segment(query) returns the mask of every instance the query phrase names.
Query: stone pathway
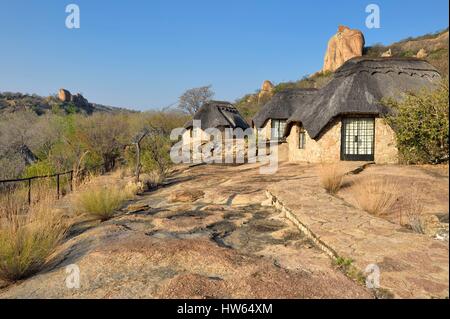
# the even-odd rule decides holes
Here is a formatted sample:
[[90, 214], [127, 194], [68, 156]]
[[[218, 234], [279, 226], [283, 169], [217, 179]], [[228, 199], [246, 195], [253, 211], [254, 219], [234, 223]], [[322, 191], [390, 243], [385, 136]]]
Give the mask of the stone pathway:
[[449, 296], [449, 257], [448, 242], [443, 242], [409, 231], [402, 227], [371, 215], [353, 207], [340, 199], [329, 195], [320, 187], [318, 178], [313, 169], [305, 170], [305, 174], [312, 177], [301, 181], [295, 180], [287, 180], [273, 184], [268, 187], [267, 195], [270, 201], [311, 238], [329, 255], [335, 258], [340, 257], [340, 262], [349, 264], [362, 273], [366, 270], [367, 265], [376, 264], [380, 270], [380, 284], [384, 292], [399, 298], [444, 298]]

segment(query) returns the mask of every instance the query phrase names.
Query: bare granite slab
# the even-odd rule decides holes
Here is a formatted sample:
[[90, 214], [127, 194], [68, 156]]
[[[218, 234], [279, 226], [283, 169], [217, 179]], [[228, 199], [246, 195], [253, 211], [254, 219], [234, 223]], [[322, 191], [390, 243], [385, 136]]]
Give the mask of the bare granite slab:
[[[266, 193], [272, 204], [282, 211], [304, 232], [309, 236], [327, 253], [333, 257], [352, 261], [352, 265], [363, 273], [369, 265], [375, 264], [380, 270], [380, 288], [387, 289], [395, 298], [444, 298], [449, 296], [449, 253], [448, 242], [442, 242], [424, 235], [415, 233], [388, 221], [371, 215], [350, 205], [341, 199], [330, 195], [320, 187], [318, 176], [307, 179], [299, 180], [286, 180], [269, 185]], [[315, 174], [311, 172], [310, 176]]]

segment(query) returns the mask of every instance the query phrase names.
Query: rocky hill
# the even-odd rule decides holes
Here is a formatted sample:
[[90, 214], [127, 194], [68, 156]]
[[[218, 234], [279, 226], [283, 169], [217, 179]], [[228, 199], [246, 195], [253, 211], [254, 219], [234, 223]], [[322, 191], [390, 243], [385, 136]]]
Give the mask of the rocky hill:
[[380, 44], [364, 48], [364, 56], [373, 57], [389, 56], [398, 57], [415, 57], [427, 60], [439, 70], [443, 76], [448, 78], [449, 70], [448, 72], [449, 29], [447, 29], [437, 32], [414, 38], [408, 38], [386, 46]]
[[373, 46], [365, 47], [365, 40], [362, 32], [345, 26], [339, 26], [337, 33], [330, 38], [324, 60], [324, 65], [322, 70], [310, 76], [305, 76], [300, 80], [288, 82], [283, 82], [271, 87], [270, 91], [266, 91], [263, 83], [262, 89], [255, 93], [246, 95], [235, 102], [239, 110], [246, 118], [249, 121], [270, 98], [275, 93], [286, 89], [295, 88], [320, 88], [326, 85], [331, 79], [334, 71], [349, 59], [359, 56], [372, 57], [414, 57], [427, 60], [439, 70], [443, 77], [448, 78], [449, 73], [448, 69], [449, 33], [448, 28], [441, 31], [414, 38], [410, 38], [388, 45], [384, 45], [378, 44]]
[[7, 92], [0, 92], [0, 114], [18, 112], [26, 110], [31, 110], [40, 115], [48, 113], [64, 113], [68, 114], [73, 113], [91, 114], [97, 112], [117, 113], [126, 112], [134, 112], [125, 108], [107, 106], [90, 102], [79, 93], [72, 95], [67, 89], [60, 89], [58, 94], [52, 96], [44, 97], [34, 94], [27, 94]]

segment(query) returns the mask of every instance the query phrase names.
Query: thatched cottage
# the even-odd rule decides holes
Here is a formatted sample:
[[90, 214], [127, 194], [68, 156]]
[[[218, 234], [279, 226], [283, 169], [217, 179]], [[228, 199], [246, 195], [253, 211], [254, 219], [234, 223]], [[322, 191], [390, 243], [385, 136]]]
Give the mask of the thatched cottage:
[[293, 114], [299, 102], [311, 96], [317, 89], [298, 89], [289, 89], [276, 93], [270, 101], [264, 105], [252, 120], [253, 128], [259, 131], [259, 136], [267, 140], [275, 140], [281, 142], [284, 140], [284, 133], [287, 121]]
[[[284, 110], [274, 110], [272, 116], [265, 106], [253, 121], [256, 126], [261, 125], [262, 120], [281, 118], [284, 122], [285, 114], [292, 113], [286, 121], [282, 136], [286, 139], [288, 147], [288, 161], [322, 162], [351, 161], [374, 161], [378, 163], [396, 163], [398, 159], [398, 152], [393, 129], [384, 121], [383, 116], [390, 111], [380, 102], [385, 98], [401, 98], [403, 92], [411, 91], [416, 92], [424, 88], [433, 88], [441, 78], [439, 72], [426, 61], [416, 59], [382, 58], [371, 59], [363, 58], [353, 58], [347, 62], [336, 71], [332, 80], [323, 88], [315, 92], [311, 92], [307, 98], [301, 95], [294, 96], [292, 100], [275, 96], [268, 104]], [[276, 125], [269, 126], [276, 129]]]
[[[250, 127], [243, 117], [239, 113], [235, 106], [228, 102], [220, 101], [209, 101], [201, 106], [199, 110], [194, 114], [193, 119], [186, 123], [184, 127], [186, 130], [183, 136], [183, 144], [189, 144], [194, 140], [205, 141], [209, 141], [210, 137], [206, 130], [209, 128], [215, 128], [224, 131], [225, 128], [230, 128], [234, 129], [239, 128], [245, 130]], [[201, 121], [200, 126], [196, 131], [193, 126], [194, 121]]]
[[258, 134], [258, 139], [264, 139], [266, 142], [275, 141], [279, 144], [279, 158], [282, 160], [287, 160], [288, 154], [288, 146], [284, 135], [288, 119], [293, 115], [297, 108], [306, 107], [316, 91], [316, 89], [304, 89], [299, 88], [295, 89], [289, 89], [276, 93], [269, 102], [265, 104], [252, 120], [252, 125], [255, 134]]

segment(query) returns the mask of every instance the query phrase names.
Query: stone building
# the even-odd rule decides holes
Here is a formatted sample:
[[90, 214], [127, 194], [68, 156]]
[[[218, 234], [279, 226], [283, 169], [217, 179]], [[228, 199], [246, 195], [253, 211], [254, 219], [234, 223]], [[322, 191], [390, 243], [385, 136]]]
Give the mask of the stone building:
[[270, 141], [274, 141], [278, 142], [278, 148], [279, 160], [288, 160], [288, 146], [284, 134], [287, 121], [293, 114], [297, 108], [302, 107], [299, 104], [307, 103], [316, 91], [316, 89], [304, 89], [298, 88], [296, 89], [289, 89], [276, 93], [270, 101], [264, 105], [252, 120], [252, 126], [255, 134], [258, 134], [258, 139], [264, 139], [267, 143]]
[[[244, 131], [250, 128], [248, 124], [238, 111], [235, 106], [228, 102], [220, 101], [209, 101], [201, 106], [199, 110], [194, 114], [193, 119], [186, 123], [184, 127], [186, 130], [182, 136], [183, 145], [189, 144], [191, 149], [195, 144], [200, 147], [214, 139], [208, 131], [208, 129], [214, 128], [220, 130], [222, 133], [228, 128], [234, 129], [239, 128]], [[195, 127], [195, 123], [200, 123], [199, 127]], [[221, 137], [225, 136], [223, 133]]]
[[[332, 80], [326, 86], [310, 95], [307, 99], [299, 96], [280, 103], [279, 108], [287, 108], [286, 114], [292, 113], [286, 121], [283, 134], [288, 146], [288, 161], [321, 162], [352, 161], [374, 161], [378, 163], [396, 163], [398, 159], [398, 151], [396, 145], [395, 132], [385, 121], [382, 117], [391, 111], [381, 103], [384, 98], [400, 99], [403, 93], [409, 91], [416, 92], [424, 88], [433, 88], [441, 78], [439, 72], [426, 61], [415, 59], [385, 58], [369, 59], [360, 57], [351, 59], [336, 71]], [[267, 111], [264, 107], [255, 119], [254, 123], [261, 124], [260, 119], [266, 118]], [[273, 99], [279, 99], [276, 95]]]
[[414, 59], [403, 59], [393, 58], [375, 59], [355, 58], [350, 60], [337, 70], [332, 81], [322, 89], [317, 92], [311, 104], [306, 107], [296, 109], [293, 115], [288, 119], [285, 131], [289, 147], [289, 161], [326, 162], [332, 162], [344, 160], [374, 161], [378, 163], [395, 163], [399, 160], [394, 131], [384, 120], [382, 116], [391, 112], [380, 102], [385, 98], [401, 98], [403, 92], [410, 91], [416, 92], [424, 88], [432, 88], [440, 78], [438, 71], [426, 61]]

